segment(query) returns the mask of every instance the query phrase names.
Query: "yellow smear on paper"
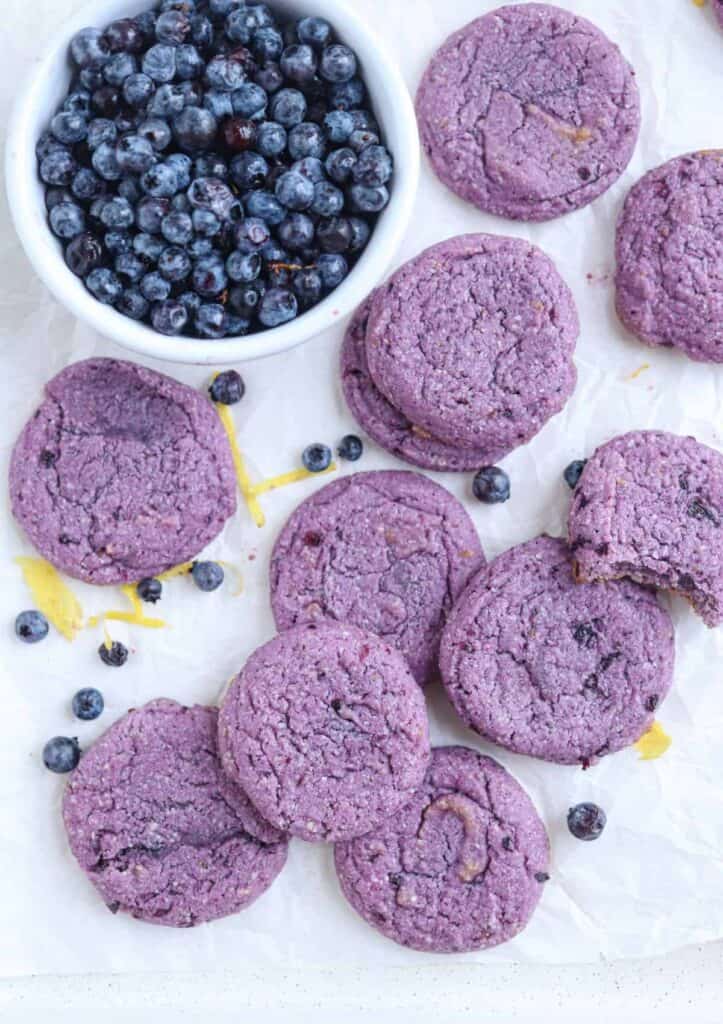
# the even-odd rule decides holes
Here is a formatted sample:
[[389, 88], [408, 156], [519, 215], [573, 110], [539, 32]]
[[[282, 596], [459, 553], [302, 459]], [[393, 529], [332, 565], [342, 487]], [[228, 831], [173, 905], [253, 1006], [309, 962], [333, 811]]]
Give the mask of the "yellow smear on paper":
[[246, 468], [244, 459], [237, 442], [235, 426], [229, 407], [221, 404], [216, 404], [216, 410], [227, 434], [229, 441], [239, 486], [253, 520], [260, 529], [266, 522], [265, 516], [253, 492], [251, 481]]
[[331, 472], [335, 471], [337, 467], [336, 463], [332, 461], [325, 471], [313, 473], [305, 468], [300, 468], [262, 481], [256, 484], [251, 487], [251, 493], [256, 496], [287, 485], [313, 477], [322, 476]]
[[22, 571], [24, 579], [31, 592], [37, 607], [66, 639], [72, 641], [79, 630], [83, 628], [83, 612], [79, 601], [54, 568], [47, 562], [41, 559], [21, 556], [14, 559]]
[[672, 744], [672, 739], [664, 730], [660, 723], [655, 721], [651, 727], [634, 745], [640, 754], [640, 759], [645, 761], [654, 760], [663, 756]]
[[643, 373], [649, 369], [651, 364], [647, 363], [643, 363], [634, 371], [624, 379], [631, 381], [636, 379]]
[[702, 8], [706, 5], [706, 0], [692, 0], [693, 4], [697, 7]]

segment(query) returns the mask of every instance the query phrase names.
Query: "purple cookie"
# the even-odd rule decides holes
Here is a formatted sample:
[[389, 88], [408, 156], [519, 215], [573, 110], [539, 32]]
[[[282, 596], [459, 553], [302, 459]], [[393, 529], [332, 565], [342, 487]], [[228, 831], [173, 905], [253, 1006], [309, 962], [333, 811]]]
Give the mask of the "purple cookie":
[[192, 558], [217, 535], [236, 508], [236, 479], [228, 441], [214, 407], [201, 394], [181, 383], [139, 365], [111, 359], [93, 359], [69, 365], [46, 385], [44, 401], [24, 429], [13, 451], [10, 469], [10, 491], [13, 513], [41, 555], [59, 569], [91, 584], [127, 583], [151, 576]]
[[341, 378], [345, 399], [357, 422], [368, 435], [381, 446], [404, 461], [421, 468], [436, 471], [468, 472], [495, 462], [507, 453], [507, 449], [465, 449], [449, 445], [432, 436], [429, 432], [412, 424], [403, 413], [396, 409], [377, 388], [369, 372], [366, 354], [366, 329], [374, 292], [357, 309], [347, 329], [341, 353]]
[[401, 655], [385, 642], [352, 626], [325, 623], [292, 629], [269, 642], [252, 655], [224, 698], [219, 719], [219, 748], [228, 777], [240, 783], [262, 816], [282, 830], [309, 841], [335, 841], [353, 838], [374, 828], [408, 801], [421, 783], [429, 761], [429, 738], [424, 698]]
[[509, 218], [530, 221], [547, 220], [588, 204], [615, 183], [631, 159], [640, 128], [640, 101], [633, 71], [618, 49], [598, 28], [582, 17], [550, 5], [535, 3], [502, 7], [479, 18], [452, 35], [436, 53], [426, 71], [417, 94], [416, 107], [422, 144], [437, 175], [451, 190], [483, 210]]
[[381, 471], [354, 474], [330, 483], [303, 502], [291, 516], [276, 542], [271, 559], [271, 603], [279, 630], [325, 618], [350, 623], [375, 634], [399, 648], [421, 686], [435, 673], [439, 640], [448, 612], [473, 573], [485, 562], [475, 528], [465, 509], [448, 491], [419, 474], [406, 471]]
[[512, 751], [563, 764], [589, 764], [636, 741], [652, 724], [656, 708], [671, 687], [674, 662], [674, 637], [670, 616], [658, 605], [655, 593], [629, 581], [580, 586], [574, 582], [569, 551], [564, 541], [543, 536], [503, 553], [473, 580], [451, 614], [440, 646], [440, 668], [447, 693], [463, 721], [484, 737]]
[[122, 910], [149, 923], [186, 928], [243, 910], [268, 888], [286, 863], [287, 839], [259, 817], [241, 789], [226, 779], [217, 752], [217, 709], [198, 706], [188, 708], [170, 700], [159, 699], [131, 712], [113, 725], [87, 752], [70, 778], [63, 800], [63, 816], [70, 846], [84, 872], [113, 912]]
[[482, 234], [454, 237], [431, 247], [401, 267], [375, 294], [366, 331], [366, 353], [370, 374], [383, 394], [414, 423], [451, 445], [506, 452], [531, 439], [554, 414], [560, 411], [574, 389], [576, 378], [573, 356], [579, 325], [573, 296], [552, 262], [542, 251], [523, 240]]
[[573, 495], [567, 528], [574, 556], [576, 577], [583, 582], [629, 577], [645, 584], [674, 591], [686, 598], [710, 628], [723, 623], [723, 455], [691, 438], [657, 431], [639, 431], [620, 436], [597, 449], [587, 464]]
[[701, 361], [723, 363], [723, 150], [693, 153], [674, 159], [647, 173], [630, 191], [618, 221], [616, 243], [617, 270], [615, 279], [617, 312], [624, 325], [641, 340], [653, 346], [675, 346], [692, 358]]
[[488, 948], [511, 939], [525, 927], [535, 909], [548, 876], [549, 843], [545, 828], [527, 794], [500, 764], [472, 750], [458, 746], [436, 748], [422, 786], [404, 808], [369, 835], [335, 846], [335, 864], [342, 891], [355, 910], [371, 925], [396, 942], [420, 951], [463, 952]]
[[723, 27], [723, 0], [712, 0], [713, 4], [713, 9], [717, 19], [721, 26]]

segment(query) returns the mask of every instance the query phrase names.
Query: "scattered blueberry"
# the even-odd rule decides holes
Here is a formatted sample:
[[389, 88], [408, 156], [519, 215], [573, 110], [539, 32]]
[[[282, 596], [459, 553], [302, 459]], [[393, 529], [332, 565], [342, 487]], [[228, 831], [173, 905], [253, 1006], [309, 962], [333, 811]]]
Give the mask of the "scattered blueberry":
[[357, 461], [363, 455], [363, 444], [360, 438], [352, 433], [343, 437], [337, 449], [337, 453], [340, 458], [347, 461]]
[[565, 469], [563, 475], [566, 482], [571, 489], [574, 489], [579, 481], [586, 464], [587, 460], [575, 460], [568, 465]]
[[20, 612], [15, 621], [15, 632], [19, 639], [26, 643], [33, 644], [42, 640], [48, 635], [49, 629], [48, 621], [44, 615], [38, 611], [34, 610]]
[[592, 841], [598, 839], [604, 830], [607, 820], [605, 812], [597, 804], [585, 802], [570, 808], [567, 817], [568, 829], [575, 838], [585, 841]]
[[101, 692], [95, 688], [87, 687], [80, 690], [75, 694], [72, 700], [72, 712], [79, 720], [88, 721], [94, 720], [100, 716], [104, 709], [104, 701]]
[[108, 647], [105, 643], [101, 643], [98, 649], [98, 653], [101, 660], [104, 664], [110, 667], [122, 667], [127, 661], [129, 654], [128, 650], [125, 645], [120, 642], [115, 641]]
[[218, 563], [210, 561], [194, 562], [191, 573], [193, 580], [197, 587], [204, 592], [211, 592], [217, 589], [222, 585], [224, 578], [224, 570]]
[[332, 453], [330, 448], [326, 445], [319, 443], [313, 443], [306, 447], [302, 454], [302, 461], [304, 466], [309, 472], [314, 473], [322, 472], [330, 466], [332, 459]]
[[480, 501], [487, 504], [505, 503], [510, 497], [510, 481], [508, 476], [501, 468], [494, 466], [487, 466], [479, 470], [473, 481], [473, 495]]
[[48, 741], [43, 748], [42, 756], [45, 767], [52, 772], [63, 774], [72, 771], [79, 763], [81, 751], [77, 738], [73, 738], [57, 736]]
[[245, 386], [242, 378], [236, 370], [230, 370], [219, 373], [216, 377], [209, 388], [209, 394], [214, 402], [226, 405], [235, 404], [241, 400], [245, 392]]

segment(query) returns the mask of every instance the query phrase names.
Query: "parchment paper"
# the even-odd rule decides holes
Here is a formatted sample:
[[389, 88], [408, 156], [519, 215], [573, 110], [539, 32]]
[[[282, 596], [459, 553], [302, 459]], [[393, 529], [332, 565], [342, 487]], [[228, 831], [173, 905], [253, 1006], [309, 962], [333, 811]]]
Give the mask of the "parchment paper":
[[[0, 449], [0, 689], [3, 711], [0, 744], [0, 974], [201, 970], [238, 965], [419, 965], [433, 958], [404, 950], [382, 938], [353, 914], [337, 890], [329, 848], [293, 842], [287, 867], [272, 889], [243, 914], [194, 930], [174, 931], [110, 915], [73, 862], [58, 817], [63, 780], [44, 771], [39, 754], [50, 735], [77, 734], [85, 747], [128, 708], [162, 695], [188, 702], [212, 702], [249, 653], [274, 633], [267, 593], [267, 558], [277, 530], [297, 503], [326, 481], [311, 481], [262, 497], [269, 523], [258, 531], [243, 508], [208, 553], [241, 566], [246, 591], [201, 595], [187, 580], [173, 580], [157, 610], [173, 627], [158, 633], [115, 624], [112, 632], [134, 650], [122, 671], [107, 669], [96, 657], [100, 631], [84, 631], [72, 646], [56, 633], [37, 647], [22, 646], [11, 633], [15, 614], [32, 603], [12, 557], [33, 552], [8, 515], [5, 479], [10, 446], [39, 399], [44, 381], [70, 361], [97, 354], [125, 354], [75, 321], [46, 293], [19, 249], [3, 205], [0, 235], [0, 342], [3, 374]], [[714, 447], [723, 448], [723, 367], [696, 364], [673, 352], [645, 348], [623, 332], [614, 315], [611, 286], [613, 227], [623, 196], [644, 170], [686, 150], [723, 145], [720, 109], [723, 39], [710, 10], [685, 0], [578, 0], [564, 4], [591, 18], [620, 43], [637, 72], [643, 103], [643, 129], [633, 162], [621, 181], [589, 208], [545, 225], [529, 227], [488, 217], [452, 197], [424, 167], [414, 220], [396, 263], [443, 237], [475, 229], [518, 235], [543, 246], [575, 292], [583, 326], [577, 354], [579, 385], [567, 408], [535, 440], [505, 460], [514, 495], [505, 507], [484, 508], [471, 501], [469, 476], [436, 476], [469, 505], [489, 557], [540, 532], [562, 533], [570, 494], [560, 475], [566, 464], [615, 434], [631, 428], [656, 427], [694, 434]], [[651, 955], [723, 937], [723, 757], [723, 630], [710, 631], [681, 603], [673, 602], [678, 651], [674, 691], [658, 713], [674, 744], [661, 760], [642, 763], [633, 749], [610, 757], [588, 772], [518, 757], [488, 746], [458, 724], [441, 692], [429, 693], [434, 742], [463, 742], [497, 756], [530, 792], [547, 824], [552, 842], [552, 875], [531, 925], [513, 943], [461, 961], [578, 962]], [[341, 328], [294, 352], [243, 368], [248, 394], [235, 411], [241, 444], [256, 479], [292, 469], [309, 441], [333, 443], [354, 426], [341, 398], [336, 372]], [[496, 5], [478, 0], [356, 0], [395, 50], [412, 90], [434, 47], [453, 29]], [[6, 115], [15, 83], [39, 45], [79, 5], [73, 0], [6, 0], [3, 10], [9, 40], [0, 74], [3, 110]], [[585, 798], [605, 807], [610, 824], [596, 844], [577, 843], [565, 831], [567, 806]], [[106, 697], [106, 712], [96, 723], [76, 723], [69, 712], [70, 697], [82, 685], [98, 685]], [[120, 593], [72, 584], [88, 614], [123, 605]], [[153, 364], [196, 387], [207, 382], [206, 370]], [[400, 465], [370, 443], [359, 469]]]

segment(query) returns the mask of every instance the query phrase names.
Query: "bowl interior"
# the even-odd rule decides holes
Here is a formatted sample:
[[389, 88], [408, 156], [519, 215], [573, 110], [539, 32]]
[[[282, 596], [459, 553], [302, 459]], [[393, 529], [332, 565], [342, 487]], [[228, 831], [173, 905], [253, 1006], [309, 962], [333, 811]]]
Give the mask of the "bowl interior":
[[38, 177], [34, 145], [67, 92], [71, 74], [68, 45], [75, 32], [86, 25], [104, 26], [116, 18], [136, 14], [153, 6], [142, 0], [101, 0], [88, 5], [64, 25], [63, 30], [33, 68], [16, 101], [8, 135], [6, 177], [10, 207], [18, 234], [37, 272], [60, 302], [104, 335], [133, 350], [153, 357], [188, 363], [215, 364], [243, 361], [282, 352], [317, 334], [353, 310], [377, 284], [389, 264], [410, 219], [419, 171], [419, 145], [413, 107], [406, 86], [392, 58], [359, 16], [341, 0], [314, 0], [312, 6], [292, 0], [271, 0], [273, 9], [293, 18], [312, 13], [329, 19], [340, 38], [357, 51], [373, 108], [396, 164], [389, 205], [380, 215], [368, 245], [347, 279], [316, 307], [280, 327], [244, 337], [212, 341], [188, 337], [166, 337], [98, 302], [65, 264], [61, 247], [48, 228], [43, 186]]

